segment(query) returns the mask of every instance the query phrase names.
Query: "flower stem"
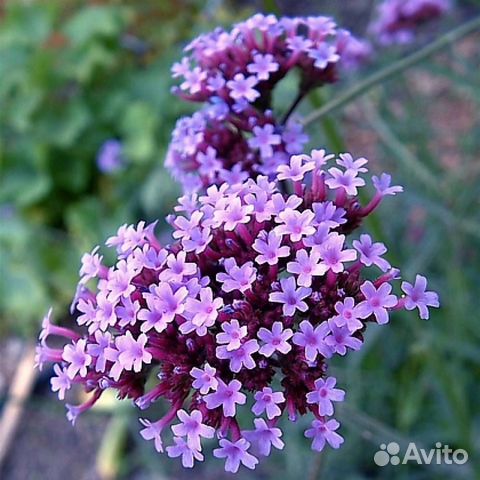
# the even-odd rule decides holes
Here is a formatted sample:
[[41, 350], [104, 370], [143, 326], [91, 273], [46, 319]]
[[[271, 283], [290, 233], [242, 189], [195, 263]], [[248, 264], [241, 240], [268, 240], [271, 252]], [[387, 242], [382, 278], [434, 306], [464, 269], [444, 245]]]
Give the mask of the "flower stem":
[[472, 32], [480, 28], [480, 16], [479, 16], [448, 32], [430, 44], [408, 56], [376, 72], [362, 81], [357, 83], [351, 88], [313, 112], [303, 120], [303, 124], [306, 126], [343, 106], [358, 97], [364, 94], [373, 87], [409, 68]]

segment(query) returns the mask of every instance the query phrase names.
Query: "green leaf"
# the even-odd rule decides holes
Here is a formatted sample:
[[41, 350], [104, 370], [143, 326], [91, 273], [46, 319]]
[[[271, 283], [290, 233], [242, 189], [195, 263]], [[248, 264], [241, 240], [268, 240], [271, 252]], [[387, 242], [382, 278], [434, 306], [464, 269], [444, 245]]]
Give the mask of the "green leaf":
[[142, 163], [152, 158], [156, 151], [157, 147], [155, 138], [158, 121], [157, 113], [145, 102], [138, 101], [129, 105], [125, 113], [121, 126], [125, 142], [125, 155], [130, 161]]
[[79, 10], [65, 25], [64, 30], [66, 34], [72, 42], [73, 45], [83, 45], [96, 37], [113, 38], [117, 36], [125, 26], [129, 17], [128, 10], [122, 7], [110, 5], [111, 6], [90, 6]]

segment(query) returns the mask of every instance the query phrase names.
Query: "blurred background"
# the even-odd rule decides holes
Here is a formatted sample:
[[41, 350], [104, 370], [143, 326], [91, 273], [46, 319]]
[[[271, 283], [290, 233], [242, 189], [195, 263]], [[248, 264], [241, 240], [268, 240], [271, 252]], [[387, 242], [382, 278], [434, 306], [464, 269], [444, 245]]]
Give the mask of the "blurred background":
[[[134, 1], [0, 1], [0, 364], [0, 478], [5, 480], [110, 479], [137, 479], [228, 478], [220, 462], [207, 462], [192, 472], [180, 470], [179, 463], [159, 454], [139, 436], [137, 416], [130, 404], [108, 400], [80, 419], [74, 429], [65, 418], [64, 406], [49, 391], [49, 371], [33, 376], [31, 348], [46, 310], [53, 304], [57, 320], [70, 325], [68, 310], [77, 282], [81, 254], [100, 244], [123, 223], [165, 218], [180, 191], [162, 167], [174, 121], [194, 108], [171, 95], [170, 64], [179, 59], [183, 46], [198, 33], [241, 20], [258, 10], [280, 14], [333, 15], [339, 24], [363, 38], [377, 2], [373, 0], [317, 1], [138, 0]], [[434, 312], [428, 322], [418, 320], [415, 314], [396, 313], [388, 327], [371, 326], [363, 349], [332, 365], [349, 394], [339, 416], [346, 441], [341, 450], [314, 454], [303, 435], [304, 421], [285, 429], [286, 450], [274, 453], [253, 472], [241, 472], [237, 478], [286, 479], [384, 478], [415, 479], [480, 478], [480, 51], [480, 35], [478, 30], [385, 82], [309, 126], [310, 145], [369, 158], [374, 172], [389, 171], [406, 192], [385, 202], [378, 214], [383, 241], [389, 246], [388, 261], [401, 267], [407, 279], [421, 271], [440, 294], [442, 308]], [[303, 102], [300, 112], [306, 115], [322, 102], [334, 98], [365, 77], [397, 61], [480, 13], [480, 1], [463, 0], [443, 19], [421, 29], [413, 45], [377, 49], [371, 63]], [[380, 444], [393, 441], [403, 446], [412, 441], [430, 450], [438, 442], [469, 451], [470, 460], [463, 468], [408, 465], [378, 468], [372, 459]], [[16, 394], [25, 400], [24, 406], [11, 404]], [[169, 231], [161, 220], [158, 233]]]

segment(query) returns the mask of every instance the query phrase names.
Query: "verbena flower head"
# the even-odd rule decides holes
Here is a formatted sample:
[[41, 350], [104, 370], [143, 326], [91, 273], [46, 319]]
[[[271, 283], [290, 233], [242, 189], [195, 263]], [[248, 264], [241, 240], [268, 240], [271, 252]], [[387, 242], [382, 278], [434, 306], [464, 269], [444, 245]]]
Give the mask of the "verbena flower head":
[[[171, 407], [162, 419], [142, 419], [142, 437], [153, 442], [158, 451], [180, 459], [186, 468], [203, 459], [202, 446], [214, 436], [218, 445], [213, 456], [224, 459], [227, 471], [236, 472], [240, 467], [255, 468], [259, 456], [268, 456], [273, 448], [283, 449], [282, 426], [284, 416], [293, 421], [300, 415], [310, 415], [312, 423], [305, 433], [316, 451], [328, 444], [337, 449], [343, 441], [334, 412], [346, 395], [341, 378], [336, 379], [327, 371], [331, 357], [347, 355], [362, 348], [364, 331], [369, 323], [387, 324], [393, 311], [418, 309], [422, 318], [428, 318], [430, 307], [438, 307], [438, 294], [427, 290], [426, 279], [418, 274], [413, 285], [405, 281], [400, 285], [405, 295], [399, 298], [399, 273], [383, 257], [388, 248], [366, 233], [356, 234], [365, 216], [371, 214], [385, 196], [401, 191], [401, 187], [391, 187], [389, 175], [366, 181], [367, 161], [344, 154], [337, 158], [318, 150], [309, 155], [292, 156], [289, 163], [280, 167], [274, 180], [261, 176], [231, 185], [212, 186], [202, 195], [184, 196], [169, 221], [174, 230], [172, 243], [163, 247], [154, 235], [154, 224], [123, 225], [106, 243], [117, 250], [117, 263], [107, 267], [96, 249], [82, 258], [82, 273], [74, 305], [82, 334], [52, 325], [49, 314], [44, 319], [36, 363], [55, 362], [52, 388], [63, 399], [73, 384], [81, 384], [91, 396], [82, 406], [68, 406], [68, 418], [74, 422], [78, 415], [92, 406], [105, 390], [112, 389], [121, 397], [130, 397], [142, 411], [163, 398]], [[362, 206], [357, 194], [373, 184], [375, 192], [369, 203]], [[51, 335], [66, 337], [65, 347], [59, 349], [46, 346]], [[146, 380], [154, 375], [155, 380], [146, 392]]]
[[409, 43], [414, 39], [416, 31], [420, 25], [431, 20], [441, 16], [450, 9], [451, 5], [450, 0], [384, 0], [378, 7], [377, 16], [370, 28], [371, 32], [381, 44], [404, 43]]
[[243, 22], [237, 24], [229, 31], [218, 28], [197, 38], [186, 47], [187, 55], [172, 67], [173, 76], [179, 80], [174, 92], [184, 100], [204, 103], [203, 108], [191, 116], [182, 118], [177, 123], [167, 155], [166, 165], [187, 191], [193, 191], [213, 184], [236, 183], [260, 174], [274, 177], [278, 165], [287, 163], [291, 154], [301, 153], [308, 138], [300, 123], [290, 116], [290, 112], [280, 115], [272, 110], [272, 101], [277, 84], [295, 69], [300, 76], [297, 101], [316, 87], [335, 82], [339, 76], [339, 67], [355, 68], [371, 54], [367, 43], [355, 38], [346, 30], [338, 29], [333, 19], [326, 17], [313, 17], [277, 18], [273, 15], [257, 14]]

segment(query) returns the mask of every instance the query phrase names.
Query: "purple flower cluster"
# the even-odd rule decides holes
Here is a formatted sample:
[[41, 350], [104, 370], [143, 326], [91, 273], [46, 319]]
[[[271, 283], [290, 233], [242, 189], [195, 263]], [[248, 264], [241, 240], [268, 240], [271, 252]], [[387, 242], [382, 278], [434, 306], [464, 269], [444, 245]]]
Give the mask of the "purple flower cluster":
[[[186, 468], [203, 459], [202, 446], [204, 439], [218, 438], [212, 455], [225, 460], [225, 470], [235, 473], [241, 465], [254, 469], [260, 456], [268, 456], [273, 448], [284, 448], [280, 419], [286, 415], [291, 421], [307, 413], [314, 419], [305, 433], [315, 450], [321, 451], [326, 444], [337, 449], [343, 441], [335, 415], [335, 405], [344, 400], [345, 391], [337, 386], [337, 380], [327, 373], [330, 358], [361, 349], [367, 323], [386, 324], [392, 311], [419, 309], [420, 317], [428, 320], [430, 307], [439, 307], [437, 293], [427, 291], [426, 279], [418, 274], [414, 284], [401, 282], [402, 297], [394, 293], [393, 285], [401, 276], [385, 259], [386, 247], [366, 233], [351, 235], [386, 196], [402, 191], [400, 186], [391, 186], [389, 174], [371, 178], [375, 192], [368, 204], [361, 206], [357, 192], [365, 187], [366, 159], [343, 154], [336, 158], [319, 149], [308, 155], [293, 155], [288, 163], [280, 166], [273, 182], [261, 175], [243, 182], [210, 186], [204, 194], [193, 193], [180, 199], [174, 216], [169, 217], [174, 239], [169, 246], [161, 246], [154, 234], [155, 224], [124, 225], [105, 244], [116, 249], [118, 260], [113, 266], [106, 266], [97, 248], [82, 258], [81, 277], [73, 305], [82, 334], [51, 324], [51, 311], [44, 320], [36, 363], [55, 362], [52, 388], [62, 400], [73, 384], [80, 384], [91, 396], [80, 406], [67, 405], [69, 418], [73, 423], [79, 414], [90, 408], [107, 389], [114, 389], [120, 397], [130, 397], [142, 411], [161, 398], [171, 403], [168, 412], [159, 420], [142, 419], [142, 437], [153, 442], [159, 452], [165, 451], [171, 457], [179, 457]], [[48, 338], [55, 335], [66, 339], [63, 349], [47, 345]], [[240, 425], [238, 412], [251, 410], [251, 425]], [[156, 381], [146, 391], [147, 377]]]
[[[179, 86], [173, 89], [183, 100], [206, 103], [203, 108], [190, 117], [181, 118], [177, 123], [167, 155], [166, 164], [175, 178], [181, 182], [185, 191], [190, 192], [216, 184], [240, 182], [259, 174], [274, 177], [278, 165], [287, 163], [291, 154], [301, 153], [308, 138], [300, 123], [290, 116], [298, 102], [314, 88], [337, 81], [340, 64], [351, 70], [371, 55], [368, 44], [355, 38], [347, 31], [339, 29], [330, 17], [277, 18], [273, 15], [257, 14], [241, 23], [236, 24], [230, 32], [220, 29], [200, 36], [186, 47], [187, 55], [172, 67], [173, 76], [179, 79]], [[276, 86], [291, 70], [297, 70], [300, 77], [298, 92], [291, 109], [280, 118], [272, 111], [272, 100]]]
[[419, 25], [441, 16], [450, 9], [451, 5], [450, 0], [384, 0], [378, 7], [377, 17], [371, 26], [371, 32], [377, 39], [382, 44], [386, 45], [396, 43], [408, 43], [412, 41]]

